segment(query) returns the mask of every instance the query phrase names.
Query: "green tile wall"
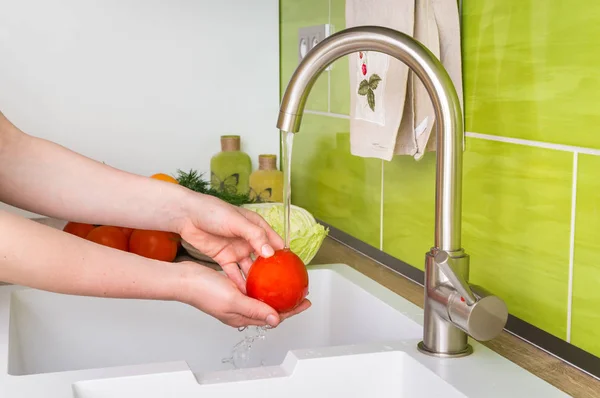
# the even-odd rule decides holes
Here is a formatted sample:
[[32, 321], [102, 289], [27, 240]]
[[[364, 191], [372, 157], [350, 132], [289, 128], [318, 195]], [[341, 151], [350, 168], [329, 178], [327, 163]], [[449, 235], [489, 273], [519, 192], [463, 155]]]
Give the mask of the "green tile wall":
[[464, 160], [463, 215], [463, 244], [471, 256], [471, 280], [500, 296], [506, 301], [511, 313], [561, 338], [566, 339], [567, 304], [572, 171], [572, 157], [570, 153], [483, 140], [471, 140]]
[[[334, 64], [331, 71], [330, 90], [330, 112], [340, 114], [349, 114], [350, 98], [350, 91], [348, 70], [349, 66], [348, 61], [348, 57], [343, 57]], [[342, 30], [345, 26], [345, 0], [331, 0], [331, 24], [333, 24], [335, 30]]]
[[292, 181], [293, 203], [297, 205], [311, 210], [314, 216], [341, 229], [354, 236], [376, 247], [380, 245], [381, 165], [381, 161], [356, 157], [350, 154], [349, 129], [349, 120], [308, 114], [303, 119], [301, 134], [295, 135], [292, 159]]
[[[463, 245], [471, 257], [471, 280], [500, 295], [507, 303], [511, 313], [600, 357], [600, 260], [595, 260], [600, 249], [600, 135], [596, 130], [600, 123], [600, 40], [600, 1], [582, 0], [576, 8], [566, 2], [539, 0], [463, 0], [463, 50], [466, 128], [469, 133], [464, 160]], [[425, 253], [433, 243], [435, 154], [429, 152], [419, 163], [408, 156], [396, 157], [390, 162], [355, 157], [349, 154], [349, 91], [347, 59], [342, 59], [320, 78], [310, 96], [301, 134], [297, 134], [293, 165], [293, 202], [310, 210], [318, 218], [422, 270]], [[281, 83], [283, 91], [297, 63], [296, 38], [298, 27], [331, 22], [336, 30], [344, 29], [345, 0], [281, 0]]]
[[466, 130], [554, 143], [600, 148], [600, 135], [591, 127], [600, 125], [600, 81], [598, 70], [600, 59], [600, 2], [596, 0], [579, 0], [576, 4], [566, 1], [530, 0], [463, 0], [463, 43], [466, 121]]
[[434, 230], [435, 157], [435, 153], [427, 153], [420, 162], [415, 162], [412, 158], [405, 156], [397, 156], [390, 162], [384, 162], [383, 239], [383, 249], [388, 253], [422, 270], [424, 266], [425, 253], [433, 246]]
[[[280, 23], [282, 28], [280, 30], [280, 65], [281, 87], [285, 89], [298, 63], [297, 33], [299, 28], [315, 25], [324, 24], [329, 22], [329, 0], [302, 0], [298, 1], [280, 0]], [[308, 100], [306, 105], [306, 109], [325, 112], [328, 111], [328, 74], [323, 74], [315, 83], [312, 89], [312, 94]]]
[[578, 159], [576, 215], [573, 297], [572, 332], [571, 341], [576, 345], [600, 357], [600, 259], [598, 255], [600, 248], [600, 156], [579, 155]]

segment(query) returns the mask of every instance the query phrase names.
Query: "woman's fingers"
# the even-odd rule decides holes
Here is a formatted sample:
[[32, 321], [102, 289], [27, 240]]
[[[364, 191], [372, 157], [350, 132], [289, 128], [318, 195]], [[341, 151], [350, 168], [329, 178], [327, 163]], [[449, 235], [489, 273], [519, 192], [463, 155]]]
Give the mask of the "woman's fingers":
[[233, 281], [240, 291], [245, 294], [246, 292], [246, 285], [244, 277], [237, 263], [229, 263], [221, 266], [228, 277], [232, 281]]
[[229, 323], [228, 323], [230, 326], [238, 328], [250, 326], [267, 326], [267, 322], [263, 320], [259, 320], [246, 317], [239, 315], [241, 316], [236, 316], [236, 318]]
[[307, 299], [304, 299], [297, 307], [290, 311], [282, 314], [280, 314], [280, 320], [282, 321], [288, 318], [298, 314], [306, 310], [311, 307], [312, 303]]
[[[276, 250], [283, 249], [284, 245], [284, 242], [281, 236], [277, 234], [267, 222], [264, 218], [257, 213], [253, 211], [242, 208], [239, 208], [240, 213], [248, 220], [252, 223], [258, 226], [264, 230], [271, 246]], [[259, 251], [255, 253], [261, 253]]]
[[244, 217], [240, 217], [240, 222], [236, 222], [230, 227], [232, 232], [236, 235], [241, 237], [249, 243], [255, 253], [263, 257], [271, 257], [274, 253], [274, 249], [269, 241], [267, 233], [265, 229], [255, 224]]
[[246, 257], [248, 258], [245, 258], [239, 262], [239, 265], [243, 273], [246, 277], [246, 279], [248, 275], [251, 267], [253, 263], [252, 259], [250, 257]]
[[[273, 310], [269, 307], [263, 304], [261, 310], [256, 304], [256, 300], [250, 299], [244, 302], [244, 309], [235, 315], [235, 318], [228, 322], [228, 325], [239, 328], [239, 327], [252, 326], [269, 326], [273, 328], [281, 324], [284, 320], [307, 310], [311, 306], [311, 302], [307, 300], [302, 301], [299, 306], [290, 311], [283, 314], [279, 314], [278, 319], [274, 317], [270, 319], [269, 316], [274, 316]], [[266, 320], [268, 317], [269, 321]]]
[[234, 313], [242, 317], [254, 320], [273, 327], [277, 326], [281, 322], [280, 317], [274, 309], [268, 305], [258, 300], [245, 296], [240, 295], [235, 304]]

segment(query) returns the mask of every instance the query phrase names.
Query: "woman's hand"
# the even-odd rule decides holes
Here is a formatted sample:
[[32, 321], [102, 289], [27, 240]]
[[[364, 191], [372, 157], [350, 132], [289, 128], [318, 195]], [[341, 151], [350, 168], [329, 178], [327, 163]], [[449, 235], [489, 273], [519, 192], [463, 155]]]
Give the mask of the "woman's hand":
[[[285, 314], [279, 314], [271, 307], [242, 293], [228, 277], [221, 273], [193, 262], [165, 263], [97, 244], [36, 222], [0, 210], [0, 280], [6, 282], [64, 294], [100, 297], [179, 301], [197, 308], [231, 326], [267, 325], [276, 326], [283, 320], [308, 308], [311, 302], [305, 301], [293, 311]], [[31, 247], [38, 249], [32, 252]]]
[[252, 264], [251, 254], [267, 257], [273, 256], [274, 250], [282, 249], [284, 244], [282, 239], [259, 214], [246, 209], [230, 205], [214, 197], [194, 194], [186, 208], [189, 209], [179, 232], [183, 239], [220, 264], [227, 276], [209, 268], [192, 263], [187, 264], [188, 270], [184, 280], [185, 287], [181, 289], [183, 296], [178, 300], [192, 305], [231, 326], [238, 327], [254, 325], [259, 326], [268, 325], [274, 327], [286, 318], [298, 314], [311, 306], [310, 301], [305, 299], [298, 307], [288, 313], [278, 314], [273, 308], [262, 302], [246, 296], [245, 280], [240, 270], [247, 275]]
[[277, 234], [259, 214], [249, 210], [231, 205], [212, 196], [193, 194], [187, 207], [188, 217], [184, 219], [178, 232], [182, 238], [206, 255], [215, 260], [223, 269], [229, 278], [233, 281], [240, 291], [245, 293], [245, 280], [240, 268], [246, 276], [252, 264], [251, 254], [264, 257], [271, 257], [275, 250], [282, 249], [284, 245], [282, 238]]
[[305, 300], [297, 307], [288, 313], [278, 314], [273, 308], [262, 302], [251, 298], [242, 293], [228, 277], [216, 271], [204, 266], [190, 262], [178, 264], [184, 267], [183, 284], [176, 300], [189, 304], [229, 325], [234, 327], [255, 326], [267, 326], [275, 327], [285, 319], [301, 312], [309, 308], [311, 304], [309, 300]]
[[267, 305], [246, 296], [244, 279], [237, 264], [247, 273], [252, 263], [251, 254], [269, 257], [275, 250], [283, 248], [283, 241], [257, 213], [232, 206], [212, 196], [198, 194], [180, 186], [121, 171], [85, 157], [49, 141], [27, 135], [14, 126], [0, 112], [0, 201], [37, 213], [64, 220], [151, 230], [162, 230], [179, 233], [184, 239], [220, 264], [230, 279], [215, 271], [195, 265], [189, 278], [182, 278], [182, 268], [105, 247], [0, 211], [0, 280], [60, 293], [106, 297], [158, 299], [172, 300], [183, 295], [186, 302], [233, 326], [244, 326], [252, 324], [278, 324], [283, 319], [307, 309], [311, 304], [306, 300], [290, 314], [279, 314]]
[[0, 201], [36, 213], [64, 220], [151, 230], [164, 230], [178, 233], [188, 242], [219, 263], [241, 291], [245, 291], [244, 281], [237, 265], [246, 273], [252, 264], [251, 253], [268, 257], [277, 249], [283, 248], [283, 241], [258, 214], [226, 203], [212, 196], [198, 194], [180, 186], [121, 171], [80, 155], [54, 143], [25, 134], [0, 114]]

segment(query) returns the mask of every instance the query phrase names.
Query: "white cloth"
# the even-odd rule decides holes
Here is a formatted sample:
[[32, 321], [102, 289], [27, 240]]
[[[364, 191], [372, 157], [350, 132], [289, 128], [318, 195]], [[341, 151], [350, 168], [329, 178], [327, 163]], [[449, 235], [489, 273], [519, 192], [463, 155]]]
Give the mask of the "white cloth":
[[[375, 52], [364, 52], [350, 54], [350, 127], [351, 153], [363, 157], [373, 157], [389, 160], [393, 157], [398, 131], [405, 104], [409, 69], [405, 64], [390, 56]], [[414, 0], [346, 0], [346, 27], [365, 25], [376, 25], [391, 28], [412, 35], [414, 27], [415, 4]], [[381, 80], [377, 82], [377, 75]], [[371, 99], [371, 108], [368, 104]]]
[[[431, 139], [435, 117], [430, 98], [420, 80], [405, 64], [390, 56], [374, 52], [363, 52], [350, 55], [350, 85], [351, 89], [350, 120], [351, 151], [353, 155], [391, 160], [394, 155], [410, 155], [419, 160], [427, 150], [435, 150], [435, 137]], [[346, 0], [346, 27], [373, 25], [383, 26], [409, 34], [428, 47], [430, 51], [440, 59], [449, 72], [462, 102], [462, 88], [459, 17], [457, 3], [452, 0]]]

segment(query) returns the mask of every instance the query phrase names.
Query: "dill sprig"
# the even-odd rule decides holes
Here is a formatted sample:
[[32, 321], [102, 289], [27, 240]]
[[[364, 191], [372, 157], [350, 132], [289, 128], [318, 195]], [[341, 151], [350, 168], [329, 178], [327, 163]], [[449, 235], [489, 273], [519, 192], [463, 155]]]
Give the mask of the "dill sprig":
[[202, 178], [202, 174], [200, 174], [195, 170], [190, 170], [188, 173], [178, 169], [176, 178], [181, 185], [196, 192], [202, 193], [206, 193], [210, 187], [209, 182], [203, 179]]
[[214, 196], [235, 206], [239, 206], [253, 202], [250, 198], [248, 194], [232, 194], [215, 190], [211, 187], [209, 182], [203, 179], [203, 174], [198, 173], [196, 170], [190, 170], [188, 173], [181, 170], [178, 170], [176, 179], [178, 180], [179, 184], [187, 188], [196, 192], [209, 195]]

